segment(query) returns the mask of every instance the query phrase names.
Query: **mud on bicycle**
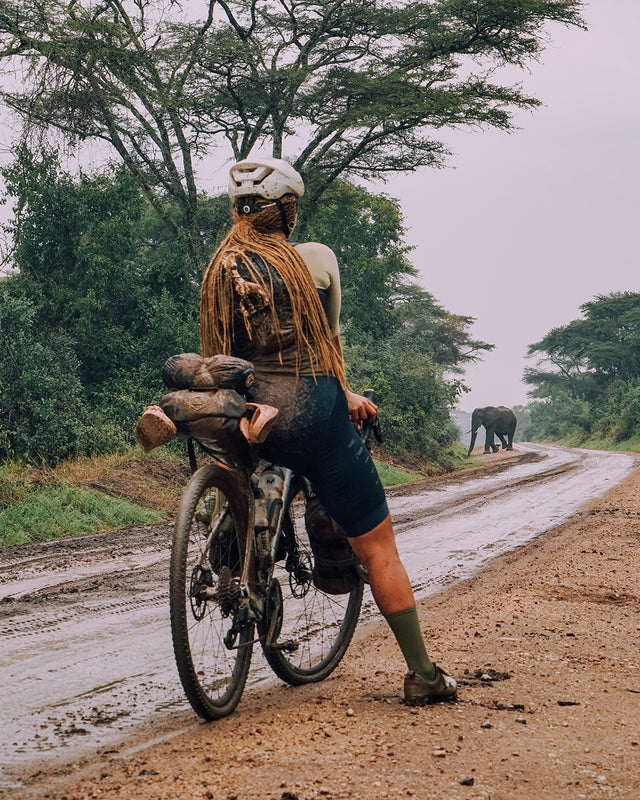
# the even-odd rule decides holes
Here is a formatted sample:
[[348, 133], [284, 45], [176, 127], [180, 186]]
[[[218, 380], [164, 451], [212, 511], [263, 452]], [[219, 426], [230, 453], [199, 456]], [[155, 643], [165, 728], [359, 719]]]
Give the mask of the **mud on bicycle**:
[[[173, 646], [180, 679], [189, 703], [200, 717], [211, 720], [231, 714], [240, 700], [248, 678], [254, 644], [259, 644], [271, 669], [285, 682], [296, 685], [324, 680], [338, 666], [353, 636], [358, 621], [363, 595], [364, 573], [343, 539], [338, 546], [343, 557], [345, 544], [350, 556], [336, 565], [340, 572], [336, 585], [322, 579], [322, 560], [332, 553], [308, 535], [319, 507], [306, 478], [278, 465], [258, 463], [257, 444], [250, 459], [228, 459], [220, 448], [230, 441], [228, 433], [214, 441], [209, 427], [206, 437], [192, 422], [189, 428], [189, 454], [193, 474], [184, 491], [175, 524], [170, 567], [170, 611]], [[365, 446], [380, 438], [378, 423], [363, 423], [359, 432]], [[197, 469], [193, 438], [211, 460]], [[171, 419], [181, 416], [172, 403], [161, 403]], [[189, 403], [198, 394], [191, 385]], [[234, 394], [239, 387], [236, 375]], [[366, 394], [374, 402], [373, 391]]]

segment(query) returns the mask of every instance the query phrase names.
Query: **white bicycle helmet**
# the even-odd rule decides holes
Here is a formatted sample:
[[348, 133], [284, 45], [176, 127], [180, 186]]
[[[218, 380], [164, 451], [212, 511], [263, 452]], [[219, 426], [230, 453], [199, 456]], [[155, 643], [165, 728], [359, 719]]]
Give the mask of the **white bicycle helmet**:
[[235, 164], [230, 170], [230, 178], [228, 188], [228, 195], [233, 200], [240, 197], [258, 196], [267, 199], [278, 199], [287, 194], [293, 194], [297, 197], [301, 197], [304, 192], [304, 184], [300, 175], [293, 167], [284, 160], [267, 157], [262, 158], [246, 159]]

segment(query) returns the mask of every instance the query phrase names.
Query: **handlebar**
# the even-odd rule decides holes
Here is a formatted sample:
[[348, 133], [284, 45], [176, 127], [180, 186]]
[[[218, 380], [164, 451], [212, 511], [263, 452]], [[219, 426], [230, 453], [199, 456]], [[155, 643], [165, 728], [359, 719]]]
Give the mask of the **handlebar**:
[[[359, 434], [367, 450], [371, 450], [374, 437], [378, 443], [382, 443], [382, 435], [378, 416], [373, 422], [364, 421], [359, 430]], [[377, 405], [377, 399], [375, 390], [371, 389], [365, 389], [362, 395]]]

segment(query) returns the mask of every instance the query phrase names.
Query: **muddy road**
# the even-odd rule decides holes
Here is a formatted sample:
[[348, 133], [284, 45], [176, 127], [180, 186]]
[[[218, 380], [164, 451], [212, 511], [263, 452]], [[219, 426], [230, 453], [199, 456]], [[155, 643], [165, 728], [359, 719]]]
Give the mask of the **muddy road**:
[[[169, 633], [167, 580], [171, 526], [159, 524], [42, 545], [28, 545], [0, 551], [0, 676], [3, 686], [0, 723], [0, 790], [19, 789], [21, 780], [44, 766], [50, 767], [91, 754], [140, 745], [199, 724], [183, 698], [174, 665]], [[418, 595], [423, 596], [478, 569], [490, 559], [513, 548], [574, 515], [585, 502], [604, 493], [629, 474], [638, 461], [634, 456], [521, 444], [516, 454], [501, 454], [490, 468], [390, 490], [389, 500], [401, 552]], [[258, 648], [246, 691], [271, 679]], [[365, 605], [364, 614], [372, 613], [370, 599]]]

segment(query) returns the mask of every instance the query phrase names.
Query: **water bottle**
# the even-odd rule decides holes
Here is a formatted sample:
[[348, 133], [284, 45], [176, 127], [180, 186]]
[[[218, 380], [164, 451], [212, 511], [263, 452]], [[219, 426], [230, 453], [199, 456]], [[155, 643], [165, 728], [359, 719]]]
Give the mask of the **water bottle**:
[[256, 549], [257, 565], [260, 570], [267, 570], [273, 563], [274, 557], [272, 551], [272, 547], [275, 530], [276, 511], [281, 507], [284, 482], [284, 475], [281, 469], [270, 465], [258, 478], [256, 484], [254, 484]]
[[266, 518], [265, 527], [272, 529], [275, 517], [275, 513], [282, 501], [282, 496], [284, 484], [284, 472], [278, 467], [271, 465], [261, 473], [258, 479], [258, 488], [264, 498], [264, 511]]

